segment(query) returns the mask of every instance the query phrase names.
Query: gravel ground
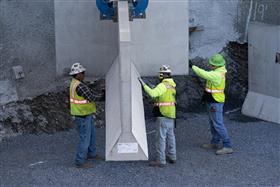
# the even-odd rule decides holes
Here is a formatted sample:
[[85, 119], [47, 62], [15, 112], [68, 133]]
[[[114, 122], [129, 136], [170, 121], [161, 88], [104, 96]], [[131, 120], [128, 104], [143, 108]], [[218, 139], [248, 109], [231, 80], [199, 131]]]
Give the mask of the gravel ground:
[[[246, 118], [238, 114], [225, 115], [225, 122], [228, 129], [234, 145], [235, 154], [224, 156], [216, 156], [213, 151], [204, 150], [199, 147], [201, 144], [208, 141], [210, 137], [207, 121], [207, 115], [203, 113], [186, 113], [183, 119], [178, 120], [176, 132], [178, 161], [175, 165], [169, 165], [165, 168], [152, 168], [148, 166], [148, 162], [113, 162], [95, 161], [92, 169], [75, 169], [73, 163], [78, 137], [74, 129], [66, 132], [61, 132], [50, 135], [46, 134], [38, 135], [21, 135], [4, 141], [0, 143], [0, 186], [102, 186], [108, 186], [112, 185], [121, 186], [209, 186], [280, 186], [280, 152], [279, 148], [280, 142], [280, 126], [276, 124], [255, 120], [250, 118]], [[154, 158], [155, 153], [154, 149], [155, 135], [154, 131], [155, 125], [153, 121], [147, 121], [147, 127], [150, 157]], [[104, 156], [104, 139], [105, 131], [103, 127], [97, 130], [97, 138], [99, 154]]]

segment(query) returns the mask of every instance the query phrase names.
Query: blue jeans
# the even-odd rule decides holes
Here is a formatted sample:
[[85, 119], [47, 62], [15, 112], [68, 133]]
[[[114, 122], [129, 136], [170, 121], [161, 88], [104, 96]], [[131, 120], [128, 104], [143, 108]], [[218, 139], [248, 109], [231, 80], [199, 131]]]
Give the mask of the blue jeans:
[[223, 103], [207, 103], [207, 108], [209, 116], [209, 120], [211, 133], [212, 135], [211, 144], [218, 144], [222, 139], [223, 145], [224, 147], [231, 148], [232, 146], [228, 133], [228, 132], [223, 122]]
[[84, 117], [79, 117], [75, 116], [74, 123], [76, 124], [76, 128], [79, 134], [80, 140], [78, 145], [76, 157], [75, 161], [77, 165], [85, 163], [87, 156], [96, 156], [96, 135], [94, 123], [94, 117], [93, 115], [89, 115]]
[[165, 152], [166, 148], [166, 142], [167, 144], [167, 155], [170, 159], [175, 160], [176, 160], [176, 143], [174, 131], [174, 119], [167, 118], [163, 117], [158, 117], [157, 119], [157, 123], [156, 140], [157, 138], [156, 148], [158, 160], [163, 164], [166, 164], [166, 156]]

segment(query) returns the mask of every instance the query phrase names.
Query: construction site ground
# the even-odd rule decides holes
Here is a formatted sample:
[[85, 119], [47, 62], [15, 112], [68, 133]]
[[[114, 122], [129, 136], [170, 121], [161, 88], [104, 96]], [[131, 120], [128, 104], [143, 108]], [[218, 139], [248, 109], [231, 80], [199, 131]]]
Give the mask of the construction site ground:
[[[241, 115], [239, 110], [234, 112], [225, 114], [225, 123], [228, 129], [234, 145], [234, 153], [230, 155], [216, 156], [212, 150], [205, 150], [199, 147], [201, 144], [209, 141], [210, 135], [208, 124], [208, 117], [206, 113], [186, 113], [183, 118], [177, 121], [176, 135], [177, 141], [177, 153], [178, 159], [175, 165], [168, 164], [166, 168], [157, 168], [149, 167], [147, 161], [116, 162], [93, 161], [93, 168], [89, 169], [78, 169], [74, 167], [74, 162], [76, 147], [78, 140], [78, 135], [75, 129], [63, 132], [57, 132], [53, 134], [29, 135], [21, 135], [3, 140], [0, 144], [0, 186], [106, 186], [110, 185], [123, 186], [240, 186], [280, 186], [280, 151], [279, 147], [280, 143], [280, 130], [279, 125], [250, 118]], [[155, 158], [155, 122], [151, 119], [147, 121], [147, 133], [150, 159]], [[105, 127], [97, 129], [97, 142], [98, 154], [104, 157], [105, 147]]]

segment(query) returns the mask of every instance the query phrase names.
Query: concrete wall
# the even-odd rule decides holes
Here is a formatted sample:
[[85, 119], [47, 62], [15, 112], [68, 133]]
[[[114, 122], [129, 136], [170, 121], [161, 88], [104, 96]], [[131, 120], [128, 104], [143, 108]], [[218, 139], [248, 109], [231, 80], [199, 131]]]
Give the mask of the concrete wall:
[[[53, 2], [49, 0], [32, 1], [22, 0], [1, 0], [0, 3], [0, 82], [2, 89], [7, 87], [6, 91], [0, 94], [1, 100], [0, 98], [1, 104], [21, 98], [24, 98], [40, 94], [48, 90], [55, 78], [55, 54], [54, 21], [54, 11]], [[22, 66], [25, 77], [21, 79], [16, 80], [12, 68], [19, 65]]]
[[55, 5], [55, 23], [56, 45], [57, 74], [60, 76], [67, 73], [69, 69], [74, 62], [81, 62], [87, 69], [87, 75], [94, 76], [104, 76], [109, 69], [113, 61], [118, 56], [118, 43], [117, 24], [109, 20], [105, 21], [100, 21], [99, 14], [95, 1], [86, 1], [82, 0], [70, 1], [65, 1], [55, 0], [54, 7]]
[[190, 0], [189, 3], [190, 26], [198, 26], [203, 27], [203, 30], [194, 32], [190, 34], [190, 58], [200, 57], [207, 58], [216, 53], [221, 51], [226, 45], [229, 41], [235, 41], [239, 38], [239, 34], [235, 26], [237, 21], [237, 15], [238, 1], [234, 0], [228, 0], [224, 1], [218, 0], [205, 0], [201, 1], [195, 0]]
[[[94, 1], [88, 1], [78, 0], [74, 1], [44, 0], [37, 1], [23, 0], [0, 0], [0, 82], [3, 89], [11, 91], [0, 91], [1, 99], [1, 103], [38, 95], [46, 91], [55, 86], [54, 81], [57, 74], [61, 76], [72, 63], [76, 61], [81, 61], [89, 69], [88, 73], [93, 72], [92, 75], [102, 75], [115, 57], [117, 52], [115, 29], [116, 25], [110, 21], [99, 21], [99, 16]], [[217, 0], [206, 0], [202, 1], [194, 0], [189, 1], [190, 26], [202, 25], [205, 29], [195, 32], [190, 35], [190, 57], [194, 58], [198, 56], [206, 58], [215, 53], [221, 51], [228, 41], [246, 41], [249, 21], [259, 21], [279, 25], [280, 19], [279, 9], [280, 7], [280, 1], [254, 0], [229, 0], [225, 1]], [[148, 18], [157, 14], [160, 14], [162, 20], [157, 20], [157, 27], [162, 27], [168, 20], [164, 18], [170, 16], [159, 11], [157, 7], [150, 3], [147, 14]], [[26, 78], [16, 80], [11, 67], [21, 65]], [[147, 30], [140, 28], [143, 20], [138, 20], [134, 25], [138, 24], [135, 28], [145, 35]], [[152, 36], [157, 36], [157, 33], [153, 33], [147, 32]], [[97, 35], [101, 30], [104, 35]], [[178, 11], [174, 10], [175, 14], [179, 15]], [[177, 42], [172, 41], [172, 45]], [[104, 62], [109, 63], [104, 66]], [[166, 59], [172, 61], [175, 59]], [[138, 66], [137, 69], [143, 69]], [[154, 10], [150, 9], [155, 6]], [[172, 19], [178, 21], [173, 17]]]
[[278, 25], [280, 24], [280, 1], [276, 0], [223, 0], [225, 1], [217, 0], [204, 0], [202, 1], [194, 0], [189, 1], [190, 26], [203, 26], [203, 30], [194, 32], [190, 34], [190, 58], [201, 57], [206, 58], [210, 56], [214, 53], [220, 52], [225, 47], [229, 41], [247, 42], [248, 32], [248, 26], [251, 21], [255, 21]]
[[238, 30], [241, 34], [240, 41], [243, 42], [247, 42], [248, 36], [249, 22], [260, 22], [269, 24], [280, 25], [280, 1], [276, 0], [241, 0], [240, 2], [239, 0], [238, 13], [238, 27], [237, 25]]
[[146, 19], [135, 19], [131, 24], [132, 46], [132, 59], [137, 69], [142, 76], [156, 76], [161, 65], [166, 64], [170, 65], [173, 73], [173, 75], [185, 75], [188, 71], [188, 59], [189, 53], [188, 46], [189, 48], [188, 41], [189, 37], [188, 32], [188, 0], [178, 1], [150, 0], [149, 5], [146, 11]]
[[[63, 1], [55, 0], [56, 57], [57, 61], [57, 72], [59, 76], [66, 72], [73, 62], [78, 61], [85, 65], [88, 70], [89, 75], [96, 76], [104, 76], [107, 72], [113, 61], [116, 58], [118, 49], [117, 24], [109, 20], [105, 21], [99, 20], [99, 12], [94, 1], [85, 1], [81, 0], [73, 1]], [[141, 75], [155, 75], [162, 64], [170, 64], [173, 70], [174, 74], [187, 74], [188, 48], [188, 5], [187, 1], [173, 2], [165, 1], [151, 0], [148, 8], [146, 12], [147, 19], [136, 19], [130, 23], [132, 32], [132, 48], [133, 60]]]

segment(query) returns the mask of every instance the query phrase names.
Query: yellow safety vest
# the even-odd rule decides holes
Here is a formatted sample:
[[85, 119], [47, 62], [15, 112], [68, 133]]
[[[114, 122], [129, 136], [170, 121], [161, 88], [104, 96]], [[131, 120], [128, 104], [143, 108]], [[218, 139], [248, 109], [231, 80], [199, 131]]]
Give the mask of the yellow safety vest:
[[92, 114], [96, 112], [96, 106], [94, 102], [91, 102], [87, 100], [83, 97], [78, 95], [76, 91], [77, 86], [81, 83], [80, 81], [74, 78], [73, 77], [70, 87], [70, 103], [71, 115], [80, 116], [84, 116]]
[[215, 86], [210, 80], [207, 80], [206, 83], [205, 91], [212, 94], [213, 98], [218, 102], [223, 103], [225, 102], [225, 96], [224, 92], [225, 88], [225, 83], [226, 79], [225, 76], [225, 72], [223, 71], [219, 71], [219, 69], [215, 70], [220, 74], [222, 80], [220, 84]]
[[156, 102], [155, 103], [156, 106], [159, 106], [160, 113], [164, 116], [170, 118], [175, 119], [176, 117], [176, 97], [175, 99], [176, 92], [175, 85], [173, 86], [170, 84], [174, 81], [172, 80], [169, 84], [169, 79], [165, 79], [161, 82], [166, 86], [167, 89], [166, 92], [161, 95], [158, 97]]

